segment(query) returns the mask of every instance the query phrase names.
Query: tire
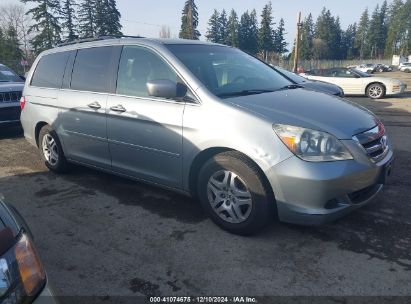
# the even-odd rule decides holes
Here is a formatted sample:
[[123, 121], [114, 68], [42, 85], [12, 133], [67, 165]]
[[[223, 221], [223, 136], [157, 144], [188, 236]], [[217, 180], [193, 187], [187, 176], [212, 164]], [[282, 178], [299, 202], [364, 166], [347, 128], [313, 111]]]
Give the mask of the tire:
[[[197, 183], [197, 192], [202, 206], [211, 219], [221, 228], [232, 233], [242, 235], [252, 235], [262, 230], [269, 222], [275, 213], [275, 200], [270, 187], [255, 164], [239, 152], [231, 151], [218, 154], [211, 158], [205, 163], [200, 171]], [[242, 204], [238, 204], [241, 200]]]
[[385, 88], [382, 84], [378, 83], [373, 83], [369, 85], [366, 90], [366, 94], [369, 98], [374, 99], [380, 99], [384, 97], [386, 92], [385, 93]]
[[65, 157], [61, 144], [57, 135], [55, 131], [48, 125], [44, 125], [41, 129], [39, 133], [38, 142], [39, 150], [42, 158], [44, 162], [48, 169], [54, 172], [59, 173], [64, 173], [68, 171], [69, 167], [68, 163]]

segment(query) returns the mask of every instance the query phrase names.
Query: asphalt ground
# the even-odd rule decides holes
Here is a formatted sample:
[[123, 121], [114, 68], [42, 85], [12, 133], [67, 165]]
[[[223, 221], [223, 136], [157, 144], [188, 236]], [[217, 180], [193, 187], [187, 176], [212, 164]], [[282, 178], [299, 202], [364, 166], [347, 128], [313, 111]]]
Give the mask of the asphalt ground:
[[10, 203], [14, 204], [25, 218], [35, 236], [35, 243], [48, 274], [49, 281], [58, 296], [95, 296], [104, 301], [116, 301], [116, 296], [160, 296], [190, 295], [213, 296], [217, 295], [282, 296], [411, 296], [411, 92], [401, 96], [375, 101], [360, 97], [349, 98], [376, 113], [383, 121], [397, 153], [393, 174], [381, 196], [373, 203], [335, 222], [318, 227], [307, 227], [274, 222], [260, 234], [250, 237], [236, 236], [221, 230], [206, 217], [197, 201], [174, 193], [89, 169], [75, 166], [67, 175], [57, 175], [48, 171], [40, 159], [38, 150], [27, 143], [18, 127], [0, 129], [0, 191]]

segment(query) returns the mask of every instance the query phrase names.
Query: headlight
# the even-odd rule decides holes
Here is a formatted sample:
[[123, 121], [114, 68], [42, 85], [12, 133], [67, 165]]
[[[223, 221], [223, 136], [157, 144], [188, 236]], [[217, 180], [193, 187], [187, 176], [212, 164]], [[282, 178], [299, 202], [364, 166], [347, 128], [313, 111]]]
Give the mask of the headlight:
[[2, 256], [0, 258], [0, 302], [10, 304], [26, 303], [27, 299], [33, 298], [35, 296], [42, 290], [46, 283], [46, 276], [30, 238], [23, 234], [17, 243]]
[[353, 159], [352, 155], [342, 143], [335, 137], [329, 133], [303, 128], [289, 125], [275, 124], [273, 127], [276, 133], [282, 141], [295, 155], [304, 160], [313, 162], [346, 160]]

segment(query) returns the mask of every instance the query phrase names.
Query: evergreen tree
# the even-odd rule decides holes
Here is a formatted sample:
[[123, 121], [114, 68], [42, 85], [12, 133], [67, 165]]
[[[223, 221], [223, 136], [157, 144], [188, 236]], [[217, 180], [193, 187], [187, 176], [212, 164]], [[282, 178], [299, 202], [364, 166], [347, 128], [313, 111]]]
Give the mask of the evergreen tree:
[[220, 39], [220, 43], [223, 44], [228, 45], [228, 30], [227, 26], [228, 26], [227, 14], [225, 10], [223, 9], [222, 13], [220, 15], [219, 20], [220, 34], [219, 32]]
[[93, 37], [97, 35], [96, 24], [96, 0], [82, 0], [82, 1], [79, 6], [78, 23], [79, 21], [79, 33], [82, 38]]
[[357, 30], [357, 26], [355, 22], [354, 24], [349, 25], [347, 29], [343, 34], [342, 42], [343, 50], [343, 58], [348, 59], [353, 59], [357, 57], [358, 56], [358, 52], [356, 48], [355, 47], [355, 39]]
[[401, 33], [403, 27], [401, 23], [402, 23], [401, 17], [403, 8], [403, 2], [400, 0], [394, 0], [390, 6], [388, 16], [389, 14], [388, 20], [389, 24], [388, 27], [387, 38], [385, 48], [385, 52], [386, 56], [391, 56], [398, 52]]
[[333, 20], [335, 20], [333, 24], [332, 25], [330, 38], [331, 40], [330, 47], [329, 45], [331, 52], [331, 58], [334, 59], [344, 59], [343, 50], [341, 46], [343, 36], [343, 32], [341, 28], [340, 21], [339, 17], [338, 16]]
[[219, 12], [215, 9], [208, 23], [209, 26], [206, 35], [207, 40], [212, 42], [215, 43], [219, 43], [221, 42], [221, 38], [220, 33], [221, 35], [220, 22], [220, 16]]
[[339, 18], [335, 19], [331, 14], [331, 12], [324, 7], [321, 13], [318, 17], [315, 27], [315, 32], [314, 36], [316, 40], [316, 44], [314, 48], [313, 47], [313, 52], [318, 52], [312, 56], [323, 59], [335, 59], [339, 58], [339, 48], [341, 41], [341, 29], [340, 25]]
[[117, 5], [116, 0], [108, 0], [107, 7], [108, 5], [108, 14], [106, 18], [106, 21], [108, 25], [108, 30], [106, 34], [108, 35], [117, 36], [121, 36], [122, 34], [121, 30], [122, 26], [120, 22], [121, 16], [121, 15], [117, 7]]
[[5, 44], [4, 39], [5, 39], [4, 37], [2, 28], [0, 26], [0, 58], [4, 58], [4, 46]]
[[201, 35], [197, 29], [198, 25], [198, 10], [194, 0], [186, 0], [182, 13], [181, 24], [181, 29], [179, 35], [179, 37], [185, 39], [198, 40]]
[[288, 44], [285, 40], [285, 34], [284, 20], [281, 18], [278, 26], [275, 32], [274, 37], [274, 51], [280, 55], [284, 54], [284, 53], [288, 52], [287, 46]]
[[251, 54], [257, 54], [258, 50], [258, 27], [257, 14], [255, 8], [250, 14], [250, 28], [249, 45], [249, 49]]
[[404, 13], [404, 16], [408, 16], [407, 21], [407, 33], [406, 42], [408, 55], [410, 55], [411, 53], [411, 20], [409, 16], [411, 16], [411, 1], [409, 0], [408, 0], [406, 4], [406, 9]]
[[301, 31], [301, 41], [300, 54], [300, 58], [303, 60], [309, 60], [313, 58], [312, 49], [313, 49], [314, 29], [314, 24], [311, 12], [304, 20], [303, 23]]
[[75, 9], [74, 9], [76, 5], [74, 1], [75, 0], [64, 0], [63, 5], [61, 10], [61, 14], [63, 22], [62, 23], [62, 27], [65, 31], [65, 39], [70, 41], [75, 39], [79, 37], [77, 35], [76, 24], [76, 20]]
[[238, 47], [239, 24], [239, 23], [237, 14], [234, 9], [232, 9], [228, 20], [227, 26], [228, 30], [227, 39], [227, 44], [234, 47]]
[[256, 13], [254, 9], [251, 14], [247, 11], [242, 15], [240, 21], [238, 38], [239, 42], [239, 48], [244, 51], [254, 55], [258, 52], [258, 33]]
[[380, 42], [378, 48], [380, 52], [380, 55], [383, 56], [385, 52], [385, 48], [387, 40], [388, 28], [388, 5], [386, 0], [385, 0], [382, 5], [380, 11], [381, 24], [379, 25], [381, 26], [380, 31]]
[[360, 59], [364, 59], [365, 57], [369, 55], [367, 48], [368, 41], [368, 37], [369, 19], [368, 9], [366, 9], [362, 14], [357, 29], [355, 41], [355, 48], [358, 49]]
[[382, 55], [382, 48], [384, 44], [383, 37], [382, 29], [383, 31], [383, 21], [378, 4], [373, 12], [369, 25], [368, 34], [368, 43], [367, 47], [369, 51], [371, 58], [376, 58], [380, 55]]
[[44, 50], [49, 49], [55, 46], [61, 42], [61, 28], [59, 20], [60, 5], [59, 0], [20, 0], [24, 3], [32, 2], [38, 4], [29, 10], [28, 10], [26, 14], [30, 14], [35, 22], [28, 30], [28, 33], [35, 33], [35, 35], [31, 42], [35, 53], [39, 53]]
[[96, 0], [95, 11], [95, 24], [96, 32], [97, 36], [103, 36], [108, 35], [108, 33], [110, 29], [110, 25], [108, 22], [107, 18], [109, 14], [109, 9], [108, 0]]
[[267, 62], [268, 53], [274, 50], [274, 35], [272, 11], [272, 5], [270, 1], [269, 3], [264, 6], [261, 16], [261, 22], [259, 32], [259, 50], [263, 53], [263, 57]]
[[3, 38], [4, 40], [3, 51], [3, 55], [6, 60], [19, 60], [23, 57], [23, 53], [20, 47], [20, 44], [18, 36], [16, 31], [14, 27], [13, 26], [9, 26]]

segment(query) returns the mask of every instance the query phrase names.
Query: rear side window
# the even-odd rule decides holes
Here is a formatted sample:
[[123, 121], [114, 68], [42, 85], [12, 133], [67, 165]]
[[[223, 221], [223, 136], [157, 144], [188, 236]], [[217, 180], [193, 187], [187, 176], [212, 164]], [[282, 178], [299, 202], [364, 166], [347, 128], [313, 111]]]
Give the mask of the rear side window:
[[99, 47], [97, 48], [82, 49], [78, 50], [74, 65], [71, 83], [71, 89], [75, 90], [97, 92], [101, 92], [105, 93], [110, 91], [110, 81], [113, 75], [110, 75], [113, 50], [113, 47]]
[[59, 88], [61, 87], [66, 64], [69, 56], [69, 52], [62, 52], [60, 53], [56, 53], [43, 56], [40, 60], [36, 68], [33, 76], [31, 81], [31, 85], [33, 86], [49, 88]]

